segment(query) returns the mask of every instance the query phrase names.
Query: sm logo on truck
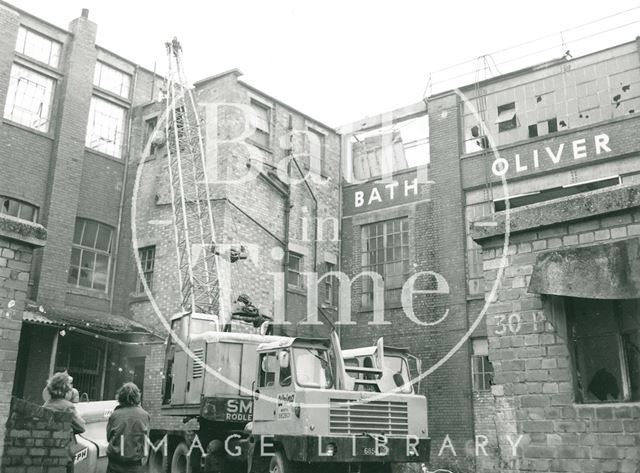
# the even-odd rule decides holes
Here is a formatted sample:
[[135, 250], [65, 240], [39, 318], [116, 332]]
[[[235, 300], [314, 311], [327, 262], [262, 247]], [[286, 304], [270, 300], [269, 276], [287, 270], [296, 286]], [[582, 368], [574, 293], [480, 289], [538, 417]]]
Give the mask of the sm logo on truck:
[[225, 420], [232, 421], [239, 421], [248, 422], [252, 421], [252, 403], [250, 400], [240, 399], [228, 399], [225, 404]]

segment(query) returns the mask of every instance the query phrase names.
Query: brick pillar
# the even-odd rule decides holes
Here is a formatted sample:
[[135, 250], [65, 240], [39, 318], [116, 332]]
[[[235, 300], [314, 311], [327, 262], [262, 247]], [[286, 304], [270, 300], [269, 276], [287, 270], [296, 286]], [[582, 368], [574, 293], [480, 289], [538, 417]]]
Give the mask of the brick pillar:
[[22, 320], [22, 315], [25, 305], [32, 253], [33, 249], [44, 245], [46, 232], [42, 226], [29, 222], [23, 222], [8, 216], [0, 215], [0, 458], [2, 458], [5, 433], [5, 426], [8, 418], [15, 371]]
[[84, 160], [86, 129], [93, 86], [93, 79], [96, 57], [95, 39], [97, 26], [85, 17], [80, 17], [73, 21], [69, 27], [74, 36], [67, 46], [67, 53], [64, 59], [65, 76], [57, 90], [60, 95], [56, 102], [60, 104], [56, 119], [55, 142], [52, 157], [51, 171], [46, 200], [49, 204], [42, 214], [42, 222], [51, 234], [43, 255], [38, 300], [56, 305], [63, 305], [66, 295], [69, 264]]

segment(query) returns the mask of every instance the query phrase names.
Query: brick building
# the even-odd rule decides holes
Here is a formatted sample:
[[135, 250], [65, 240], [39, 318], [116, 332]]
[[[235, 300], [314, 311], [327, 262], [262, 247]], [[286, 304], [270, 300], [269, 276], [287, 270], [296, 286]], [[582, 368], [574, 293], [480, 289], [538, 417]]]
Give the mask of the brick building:
[[[339, 252], [339, 224], [335, 210], [339, 207], [340, 157], [340, 139], [333, 129], [243, 82], [237, 69], [195, 82], [195, 93], [207, 138], [207, 159], [218, 163], [216, 173], [209, 173], [211, 199], [217, 242], [244, 247], [248, 257], [231, 265], [231, 297], [246, 293], [259, 309], [277, 319], [286, 315], [285, 324], [277, 323], [276, 332], [295, 335], [327, 335], [327, 325], [300, 325], [307, 317], [308, 289], [314, 285], [303, 273], [323, 273], [337, 269]], [[161, 330], [158, 317], [170, 317], [181, 310], [169, 180], [165, 145], [161, 141], [144, 149], [154, 129], [162, 119], [163, 103], [154, 103], [135, 111], [132, 142], [140, 159], [129, 171], [129, 185], [138, 182], [138, 192], [127, 192], [124, 218], [130, 218], [128, 209], [135, 208], [135, 234], [128, 228], [126, 237], [136, 242], [141, 260], [152, 260], [152, 270], [148, 275], [155, 309], [140, 284], [129, 301], [133, 319]], [[154, 413], [159, 412], [163, 379], [164, 345], [152, 349], [147, 367], [146, 391], [154, 401], [147, 405]], [[326, 317], [335, 318], [335, 292], [330, 279], [320, 282], [317, 302]], [[124, 277], [134, 286], [138, 275], [131, 272]], [[261, 170], [244, 180], [250, 165]], [[242, 136], [251, 124], [256, 131], [249, 136]], [[214, 134], [219, 142], [211, 141]]]
[[[640, 40], [577, 58], [559, 60], [495, 78], [461, 90], [461, 171], [467, 217], [469, 294], [484, 293], [487, 303], [485, 336], [472, 339], [474, 404], [477, 408], [476, 435], [485, 435], [491, 448], [478, 462], [484, 471], [598, 471], [635, 472], [640, 464], [637, 446], [640, 441], [639, 375], [639, 319], [636, 275], [638, 235], [638, 177], [640, 170], [640, 116]], [[494, 372], [491, 390], [479, 389], [477, 371], [490, 362]], [[481, 422], [490, 416], [494, 423]]]
[[[0, 101], [3, 105], [3, 118], [0, 126], [2, 178], [0, 182], [0, 214], [19, 222], [36, 224], [45, 228], [49, 238], [45, 247], [26, 253], [9, 265], [11, 280], [24, 281], [26, 297], [15, 298], [19, 344], [12, 389], [13, 395], [41, 404], [45, 380], [54, 371], [68, 369], [74, 378], [75, 385], [87, 399], [111, 399], [118, 385], [125, 380], [135, 378], [142, 384], [144, 361], [131, 348], [141, 344], [162, 342], [128, 317], [127, 296], [132, 291], [116, 275], [124, 269], [130, 271], [131, 244], [122, 234], [123, 220], [122, 210], [130, 150], [129, 126], [132, 108], [150, 100], [155, 78], [153, 74], [95, 44], [96, 25], [88, 19], [88, 10], [72, 22], [66, 31], [3, 2], [0, 6], [0, 22], [3, 34], [0, 40]], [[17, 336], [6, 343], [17, 343]]]
[[[308, 296], [314, 276], [341, 269], [349, 278], [350, 317], [357, 325], [339, 327], [345, 347], [369, 345], [382, 335], [388, 345], [410, 348], [432, 372], [421, 384], [428, 397], [434, 464], [464, 471], [636, 471], [639, 439], [637, 293], [636, 254], [640, 228], [638, 111], [640, 107], [639, 41], [635, 41], [579, 58], [554, 61], [432, 97], [408, 107], [333, 129], [244, 82], [236, 69], [194, 83], [210, 157], [218, 162], [211, 188], [215, 225], [220, 242], [245, 246], [248, 258], [233, 265], [232, 293], [246, 293], [269, 315], [286, 314], [289, 324], [277, 326], [279, 333], [322, 336], [328, 327], [303, 323], [320, 306], [325, 316], [336, 319], [341, 285], [336, 278], [321, 278], [317, 298]], [[165, 144], [155, 129], [162, 124], [161, 77], [95, 44], [96, 26], [85, 11], [66, 31], [0, 1], [0, 103], [4, 104], [0, 133], [0, 340], [0, 379], [5, 402], [0, 402], [0, 436], [7, 418], [9, 393], [39, 403], [44, 381], [52, 371], [67, 368], [89, 399], [110, 398], [120, 382], [131, 378], [143, 387], [145, 408], [158, 415], [163, 381], [164, 333], [158, 317], [167, 318], [180, 310]], [[143, 290], [133, 257], [137, 251], [153, 300]], [[408, 288], [412, 311], [403, 308], [403, 289]], [[376, 306], [375, 288], [380, 288], [385, 299]], [[256, 169], [261, 170], [244, 183], [237, 180]], [[16, 220], [30, 230], [15, 233]], [[381, 279], [357, 275], [373, 270]], [[501, 252], [507, 237], [505, 268]]]

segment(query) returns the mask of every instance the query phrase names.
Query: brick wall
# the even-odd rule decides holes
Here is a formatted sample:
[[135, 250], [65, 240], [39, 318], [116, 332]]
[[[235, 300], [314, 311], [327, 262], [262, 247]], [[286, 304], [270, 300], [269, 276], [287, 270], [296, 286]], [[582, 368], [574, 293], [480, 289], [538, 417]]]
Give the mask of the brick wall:
[[[458, 108], [455, 94], [434, 99], [429, 102], [430, 163], [427, 176], [432, 183], [422, 186], [416, 202], [344, 218], [341, 232], [342, 256], [342, 270], [351, 277], [361, 272], [361, 233], [363, 224], [398, 217], [409, 217], [410, 266], [413, 272], [434, 271], [443, 276], [449, 287], [449, 294], [426, 294], [414, 295], [413, 306], [416, 316], [422, 321], [433, 325], [418, 325], [408, 319], [402, 308], [386, 308], [385, 319], [393, 324], [386, 326], [367, 325], [372, 319], [372, 311], [362, 311], [360, 301], [362, 283], [360, 279], [353, 284], [352, 297], [352, 318], [358, 325], [341, 327], [342, 344], [347, 348], [372, 344], [378, 337], [383, 336], [387, 345], [408, 347], [413, 354], [421, 358], [424, 371], [447, 356], [447, 361], [422, 381], [423, 393], [427, 395], [430, 435], [432, 442], [430, 469], [451, 467], [456, 471], [474, 471], [473, 447], [468, 444], [474, 438], [469, 348], [466, 343], [454, 353], [448, 353], [468, 330], [466, 290], [464, 229], [458, 143]], [[456, 452], [455, 458], [448, 447], [438, 455], [447, 435]], [[435, 289], [422, 277], [415, 285], [415, 289]], [[440, 323], [434, 324], [447, 310], [450, 314]]]
[[68, 447], [70, 441], [71, 423], [71, 414], [47, 409], [40, 406], [14, 397], [11, 402], [11, 411], [7, 426], [5, 441], [4, 456], [0, 459], [3, 473], [65, 473], [67, 464], [70, 458]]
[[34, 224], [25, 224], [10, 217], [0, 216], [0, 458], [2, 457], [6, 422], [9, 414], [9, 402], [12, 394], [20, 334], [22, 325], [22, 313], [25, 305], [31, 258], [34, 246], [43, 246], [46, 235], [43, 228]]
[[[575, 213], [593, 198], [604, 203], [605, 210], [590, 208], [596, 215], [577, 221], [568, 221], [541, 228], [536, 227], [511, 235], [506, 266], [494, 301], [489, 307], [486, 320], [489, 342], [489, 355], [495, 370], [493, 393], [495, 400], [499, 453], [497, 460], [503, 471], [552, 471], [556, 472], [589, 471], [636, 472], [640, 466], [638, 447], [640, 440], [640, 409], [636, 403], [594, 404], [579, 404], [575, 402], [571, 361], [567, 340], [560, 334], [558, 322], [550, 314], [540, 295], [526, 292], [538, 252], [550, 249], [575, 247], [582, 244], [604, 243], [640, 235], [640, 213], [636, 207], [609, 213], [606, 207], [614, 207], [604, 193], [594, 193], [588, 197], [578, 196], [556, 204], [547, 204], [548, 214], [553, 215], [555, 206], [565, 207], [569, 213]], [[495, 282], [502, 254], [501, 238], [483, 239], [484, 274], [487, 292]], [[522, 434], [515, 456], [508, 435], [514, 441]], [[504, 324], [512, 316], [512, 327]], [[481, 471], [496, 471], [490, 467]]]

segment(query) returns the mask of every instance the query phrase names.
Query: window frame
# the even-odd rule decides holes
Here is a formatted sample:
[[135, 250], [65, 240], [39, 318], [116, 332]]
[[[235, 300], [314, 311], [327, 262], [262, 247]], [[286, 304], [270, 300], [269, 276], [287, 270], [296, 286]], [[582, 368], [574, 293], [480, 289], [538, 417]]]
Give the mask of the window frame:
[[[294, 289], [303, 290], [305, 289], [303, 273], [304, 263], [304, 255], [291, 251], [288, 252], [287, 273], [287, 287]], [[289, 278], [291, 274], [295, 274], [298, 280], [298, 284], [294, 284], [290, 282]], [[298, 259], [298, 268], [294, 270], [291, 266], [292, 259]]]
[[[325, 292], [325, 303], [331, 306], [334, 306], [335, 298], [335, 277], [331, 276], [327, 276], [324, 278]], [[330, 262], [325, 262], [325, 273], [335, 272], [335, 264]]]
[[[411, 274], [410, 220], [408, 216], [400, 216], [361, 225], [361, 271], [374, 271], [381, 275], [384, 283], [384, 306], [399, 304], [401, 299], [390, 301], [389, 292], [399, 290], [401, 295], [403, 285]], [[361, 293], [361, 307], [366, 308], [373, 307], [373, 296], [374, 292], [373, 283], [370, 279], [364, 277]], [[404, 264], [406, 260], [406, 269], [402, 273], [402, 283], [397, 287], [389, 287], [389, 276], [396, 277], [401, 274], [387, 275], [386, 268], [388, 264]], [[387, 251], [400, 249], [401, 259], [387, 260]], [[382, 237], [382, 247], [378, 249], [377, 242], [374, 250], [368, 249], [368, 242]], [[389, 237], [399, 235], [400, 245], [389, 247], [387, 243]], [[372, 238], [370, 230], [382, 224], [382, 234], [375, 234]], [[400, 226], [399, 232], [393, 232], [393, 222], [398, 222]], [[371, 262], [372, 251], [376, 252], [376, 262]], [[383, 258], [381, 262], [377, 260], [381, 250]], [[383, 273], [376, 270], [377, 266], [382, 266]], [[406, 231], [406, 244], [403, 243], [403, 237]], [[391, 234], [387, 230], [389, 224], [392, 229]], [[406, 247], [406, 259], [402, 254]], [[368, 284], [371, 290], [366, 290]], [[406, 230], [404, 227], [406, 222]]]
[[[101, 60], [97, 60], [94, 70], [93, 85], [99, 89], [115, 95], [120, 98], [127, 100], [129, 100], [131, 93], [131, 85], [132, 81], [131, 75]], [[103, 75], [103, 71], [107, 71], [108, 74], [119, 75], [121, 79], [119, 87], [111, 87], [103, 83]], [[123, 93], [123, 87], [124, 89], [126, 83], [126, 93]], [[104, 79], [106, 82], [109, 79]]]
[[[51, 120], [54, 103], [57, 82], [56, 78], [18, 62], [13, 62], [10, 72], [9, 83], [7, 90], [7, 95], [3, 111], [3, 118], [11, 122], [46, 134], [50, 133]], [[37, 87], [41, 87], [45, 89], [39, 106], [35, 112], [27, 108], [17, 105], [23, 101], [18, 101], [18, 95], [20, 88], [20, 82], [23, 80], [32, 83]], [[17, 109], [30, 114], [31, 123], [25, 119], [16, 117], [15, 110]], [[35, 82], [28, 75], [34, 76], [43, 80], [39, 82]], [[39, 120], [43, 123], [35, 125]], [[21, 76], [19, 70], [24, 71]], [[37, 116], [37, 121], [32, 118]], [[46, 112], [44, 106], [46, 103]]]
[[[0, 195], [0, 214], [8, 215], [27, 221], [34, 222], [34, 223], [38, 221], [39, 207], [28, 202], [24, 201], [8, 196], [4, 195]], [[12, 202], [18, 205], [18, 209], [17, 216], [4, 210], [5, 206], [5, 202]], [[23, 207], [28, 207], [32, 209], [33, 215], [31, 219], [27, 219], [22, 217], [21, 215]]]
[[[255, 129], [254, 132], [249, 139], [252, 143], [260, 147], [268, 150], [271, 146], [271, 129], [272, 107], [258, 100], [251, 98], [250, 101], [250, 106], [253, 112], [251, 123]], [[254, 111], [260, 110], [266, 113], [266, 130], [259, 127], [259, 123], [258, 114]], [[257, 139], [256, 136], [260, 136], [265, 139], [266, 143], [262, 143], [262, 139]]]
[[[110, 226], [94, 220], [78, 217], [77, 216], [72, 245], [71, 259], [69, 265], [69, 272], [67, 280], [68, 284], [74, 287], [100, 292], [108, 294], [110, 289], [113, 249], [115, 234], [115, 229]], [[96, 262], [99, 256], [107, 257], [107, 264], [106, 268], [104, 289], [95, 287]], [[87, 223], [96, 224], [96, 230], [92, 247], [83, 244], [84, 237]], [[109, 236], [108, 249], [104, 250], [96, 247], [101, 228], [110, 231]], [[85, 254], [93, 254], [93, 264], [89, 269], [82, 266]], [[80, 283], [83, 270], [88, 272], [90, 276], [90, 285], [88, 286]], [[76, 242], [77, 226], [82, 223], [82, 228], [79, 234], [79, 243]], [[75, 283], [71, 281], [72, 273], [74, 268], [78, 271], [75, 279]], [[75, 250], [79, 252], [77, 260], [77, 264], [74, 264], [74, 254]]]
[[[307, 126], [308, 140], [309, 170], [319, 175], [324, 176], [325, 174], [326, 148], [326, 135], [315, 129]], [[316, 137], [319, 142], [319, 155], [314, 159], [313, 149], [312, 147], [311, 136]]]
[[[141, 276], [143, 275], [145, 279], [150, 292], [153, 292], [153, 280], [155, 265], [156, 245], [149, 245], [144, 247], [138, 248], [138, 253], [143, 271], [142, 275], [138, 273], [138, 277], [136, 279], [136, 295], [145, 295], [145, 290]], [[145, 256], [145, 252], [152, 252], [151, 257]], [[150, 262], [150, 268], [145, 265]]]
[[[640, 327], [633, 331], [625, 329], [622, 320], [624, 315], [622, 306], [627, 300], [612, 299], [612, 300], [596, 299], [600, 302], [609, 302], [611, 306], [611, 311], [608, 315], [614, 319], [613, 324], [617, 330], [614, 334], [609, 332], [598, 334], [602, 337], [612, 336], [616, 339], [617, 363], [616, 367], [620, 374], [619, 399], [605, 399], [605, 400], [586, 398], [591, 381], [584, 379], [579, 364], [580, 358], [577, 352], [581, 349], [577, 339], [594, 338], [586, 336], [577, 337], [574, 330], [576, 323], [580, 321], [580, 315], [574, 312], [577, 301], [590, 301], [589, 299], [579, 298], [561, 297], [566, 320], [567, 344], [570, 355], [574, 394], [574, 403], [584, 405], [603, 405], [617, 403], [636, 403], [640, 401], [638, 393], [633, 398], [632, 385], [632, 377], [630, 372], [631, 364], [627, 350], [627, 343], [632, 344], [627, 340], [632, 333], [640, 334]], [[640, 322], [640, 302], [635, 298], [635, 319]]]
[[[496, 120], [496, 124], [498, 125], [498, 133], [506, 132], [514, 129], [518, 128], [518, 120], [517, 115], [516, 102], [514, 101], [498, 106], [497, 108], [498, 116]], [[500, 115], [503, 113], [510, 115], [512, 110], [513, 116], [510, 118], [501, 120]]]
[[[472, 345], [471, 365], [472, 389], [475, 392], [490, 392], [493, 384], [494, 369], [492, 363], [489, 358], [488, 351], [488, 339], [485, 337], [480, 337], [471, 339]], [[480, 370], [476, 370], [476, 361], [478, 361], [480, 365]], [[479, 386], [477, 382], [477, 378], [482, 380], [482, 386]], [[490, 366], [490, 370], [486, 368]], [[481, 342], [483, 342], [481, 347], [480, 348]]]
[[[55, 69], [59, 69], [60, 65], [60, 61], [62, 54], [63, 44], [60, 42], [43, 34], [21, 24], [18, 29], [18, 33], [14, 50], [19, 54], [23, 56], [39, 63], [44, 64]], [[30, 54], [26, 53], [28, 40], [30, 35], [49, 42], [50, 43], [49, 58], [46, 62]], [[54, 46], [58, 46], [57, 54], [53, 54]], [[22, 39], [22, 48], [19, 49], [19, 44]], [[56, 57], [55, 63], [52, 63], [52, 57]]]
[[[90, 108], [85, 138], [85, 146], [88, 150], [102, 154], [118, 160], [122, 160], [125, 143], [125, 137], [126, 133], [128, 108], [105, 98], [99, 95], [93, 94], [90, 101]], [[120, 125], [122, 126], [120, 133], [117, 127], [115, 128], [114, 151], [104, 150], [104, 146], [96, 146], [91, 144], [95, 134], [93, 133], [96, 120], [97, 111], [95, 107], [101, 103], [122, 111], [122, 116]], [[103, 140], [104, 136], [98, 136], [97, 140]]]

